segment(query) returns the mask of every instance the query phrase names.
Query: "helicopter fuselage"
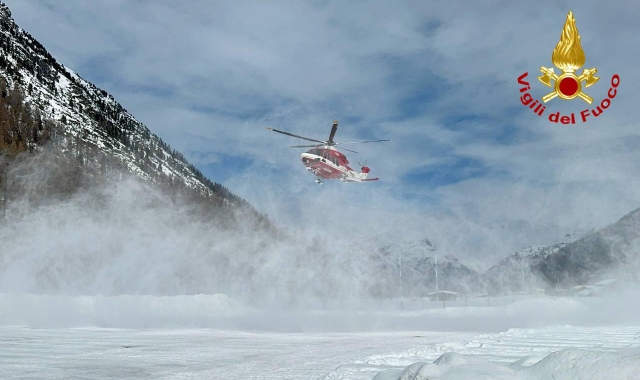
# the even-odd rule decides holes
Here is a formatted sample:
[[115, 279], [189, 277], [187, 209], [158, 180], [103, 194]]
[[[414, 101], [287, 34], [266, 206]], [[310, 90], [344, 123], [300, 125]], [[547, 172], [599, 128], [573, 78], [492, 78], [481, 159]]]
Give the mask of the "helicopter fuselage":
[[[362, 172], [358, 173], [350, 167], [346, 156], [332, 147], [318, 147], [301, 154], [301, 160], [308, 170], [313, 173], [318, 177], [324, 179], [339, 179], [345, 182], [358, 182], [367, 181], [367, 176], [369, 172], [369, 168], [363, 166]], [[375, 180], [378, 178], [369, 180]]]

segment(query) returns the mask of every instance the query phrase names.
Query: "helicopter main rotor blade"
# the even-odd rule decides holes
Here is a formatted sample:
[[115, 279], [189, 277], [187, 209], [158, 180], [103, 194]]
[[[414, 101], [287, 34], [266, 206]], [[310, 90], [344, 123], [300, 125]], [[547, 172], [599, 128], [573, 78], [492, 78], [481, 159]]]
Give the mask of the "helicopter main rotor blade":
[[338, 122], [336, 119], [333, 123], [332, 127], [328, 141], [329, 144], [334, 144], [333, 137], [334, 139], [338, 126]]
[[371, 140], [355, 142], [338, 143], [334, 143], [337, 145], [350, 144], [365, 143], [380, 142], [389, 141], [393, 141], [390, 139], [385, 139], [381, 140]]
[[315, 147], [319, 147], [323, 145], [319, 145], [315, 144], [317, 145], [300, 145], [288, 146], [291, 148], [304, 148]]
[[337, 149], [344, 150], [355, 153], [359, 153], [356, 151], [355, 151], [345, 148], [339, 147], [334, 147]]
[[324, 144], [325, 142], [318, 140], [305, 137], [297, 135], [287, 132], [274, 129], [270, 127], [266, 127], [266, 129], [279, 133], [284, 134], [289, 136], [298, 138], [303, 139], [309, 141], [318, 142], [316, 143]]

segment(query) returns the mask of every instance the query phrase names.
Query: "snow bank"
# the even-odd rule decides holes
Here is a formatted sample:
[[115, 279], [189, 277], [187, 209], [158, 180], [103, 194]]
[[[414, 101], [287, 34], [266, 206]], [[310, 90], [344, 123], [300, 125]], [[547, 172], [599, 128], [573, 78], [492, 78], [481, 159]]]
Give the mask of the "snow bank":
[[454, 353], [445, 353], [433, 363], [418, 362], [407, 367], [403, 370], [394, 369], [381, 372], [372, 380], [464, 380], [468, 379], [481, 380], [513, 380], [520, 379], [524, 380], [543, 379], [566, 380], [613, 380], [636, 379], [640, 371], [640, 350], [636, 350], [626, 353], [577, 350], [566, 350], [550, 354], [543, 359], [527, 366], [522, 365], [529, 358], [521, 359], [516, 366], [500, 365], [481, 358], [467, 357]]
[[535, 379], [542, 378], [558, 380], [575, 380], [579, 379], [600, 380], [637, 379], [640, 375], [640, 350], [636, 349], [625, 352], [605, 352], [578, 350], [566, 350], [550, 354], [544, 359], [528, 368], [518, 371], [523, 379]]
[[609, 373], [613, 376], [606, 380], [637, 379], [626, 375], [638, 370], [640, 350], [640, 325], [632, 326], [582, 327], [556, 326], [539, 329], [512, 329], [496, 334], [480, 334], [468, 340], [450, 340], [420, 346], [413, 344], [414, 348], [370, 356], [349, 364], [343, 364], [325, 375], [321, 380], [369, 380], [452, 379], [534, 379], [538, 380], [557, 379], [599, 379], [599, 373]]
[[469, 379], [480, 380], [513, 380], [517, 373], [512, 369], [506, 366], [496, 364], [481, 358], [467, 358], [455, 353], [450, 352], [444, 354], [433, 363], [420, 362], [406, 367], [403, 371], [393, 370], [382, 372], [375, 376], [373, 380], [428, 380], [432, 379], [453, 380], [465, 380]]

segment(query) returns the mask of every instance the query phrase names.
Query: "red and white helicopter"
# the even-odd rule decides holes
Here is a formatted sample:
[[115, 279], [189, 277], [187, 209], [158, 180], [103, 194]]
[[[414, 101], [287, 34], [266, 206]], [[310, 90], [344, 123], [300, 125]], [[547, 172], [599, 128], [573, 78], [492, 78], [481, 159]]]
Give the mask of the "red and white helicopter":
[[[362, 170], [358, 173], [350, 167], [346, 156], [337, 150], [337, 145], [391, 141], [390, 139], [382, 140], [375, 140], [355, 142], [338, 143], [333, 140], [338, 127], [338, 121], [334, 121], [328, 140], [324, 141], [305, 137], [267, 127], [267, 130], [318, 143], [314, 145], [298, 145], [290, 146], [290, 148], [307, 148], [312, 147], [313, 149], [301, 154], [301, 159], [307, 170], [319, 177], [314, 181], [319, 184], [323, 183], [322, 179], [339, 179], [344, 182], [366, 182], [379, 180], [376, 178], [367, 178], [370, 169], [364, 165], [360, 165]], [[356, 153], [355, 151], [341, 147], [340, 149]]]

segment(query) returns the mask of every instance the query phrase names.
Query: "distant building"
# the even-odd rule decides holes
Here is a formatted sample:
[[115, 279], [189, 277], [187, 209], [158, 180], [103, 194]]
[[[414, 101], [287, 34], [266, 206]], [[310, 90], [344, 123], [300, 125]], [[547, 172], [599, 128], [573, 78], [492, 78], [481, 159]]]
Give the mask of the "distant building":
[[545, 293], [545, 289], [539, 288], [534, 288], [533, 290], [534, 294], [539, 295], [544, 295]]
[[595, 289], [591, 286], [577, 285], [579, 286], [575, 286], [572, 290], [573, 295], [581, 297], [589, 297], [596, 296], [597, 294], [596, 289]]
[[618, 282], [618, 280], [616, 279], [606, 279], [593, 284], [595, 286], [604, 287], [608, 287], [615, 286]]
[[595, 291], [598, 295], [600, 295], [616, 290], [620, 288], [620, 284], [618, 280], [619, 279], [606, 279], [596, 283], [591, 286]]
[[573, 294], [567, 289], [562, 288], [556, 289], [555, 289], [552, 288], [550, 289], [545, 290], [545, 295], [553, 297], [562, 297]]
[[589, 297], [602, 296], [616, 289], [620, 288], [620, 282], [616, 279], [605, 279], [594, 284], [588, 285], [581, 285], [575, 286], [570, 290], [570, 294], [574, 296], [583, 297]]
[[428, 297], [429, 297], [431, 301], [453, 301], [457, 300], [460, 296], [460, 293], [449, 291], [440, 291], [436, 292], [428, 293]]

